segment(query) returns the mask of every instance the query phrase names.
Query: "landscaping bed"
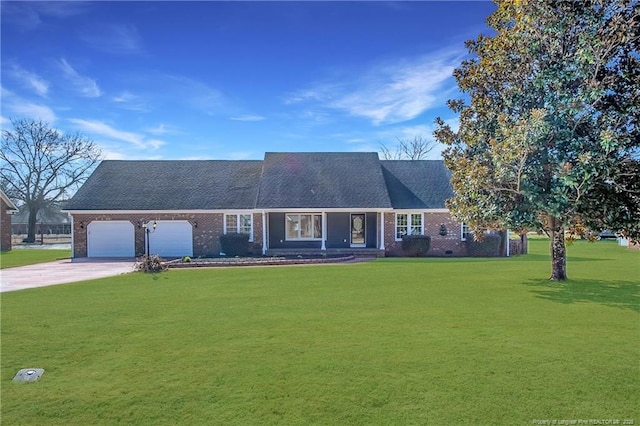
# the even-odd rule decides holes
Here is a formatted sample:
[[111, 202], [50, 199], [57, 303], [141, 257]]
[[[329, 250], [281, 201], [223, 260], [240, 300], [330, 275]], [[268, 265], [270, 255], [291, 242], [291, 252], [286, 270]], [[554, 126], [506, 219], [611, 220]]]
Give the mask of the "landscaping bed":
[[283, 265], [336, 263], [356, 260], [354, 255], [346, 255], [344, 256], [303, 256], [287, 257], [283, 256], [271, 257], [245, 257], [223, 258], [198, 258], [187, 261], [182, 258], [166, 261], [165, 264], [170, 268], [214, 267], [243, 266], [260, 266]]

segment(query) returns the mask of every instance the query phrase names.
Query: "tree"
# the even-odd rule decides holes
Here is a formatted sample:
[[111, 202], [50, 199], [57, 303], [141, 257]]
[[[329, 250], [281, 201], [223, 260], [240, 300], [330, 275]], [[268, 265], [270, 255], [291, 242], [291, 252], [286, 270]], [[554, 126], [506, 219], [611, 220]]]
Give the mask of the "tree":
[[389, 148], [383, 143], [380, 144], [381, 153], [383, 160], [399, 160], [403, 159], [416, 160], [423, 160], [429, 152], [433, 149], [435, 145], [433, 140], [429, 140], [423, 136], [418, 135], [411, 139], [403, 139], [397, 138], [398, 143], [394, 149]]
[[552, 280], [566, 280], [565, 231], [607, 228], [635, 239], [640, 238], [640, 129], [638, 125], [640, 114], [640, 14], [637, 0], [595, 0], [556, 2], [529, 0], [499, 1], [497, 10], [486, 20], [496, 35], [479, 37], [466, 43], [472, 56], [453, 72], [459, 87], [468, 100], [449, 100], [449, 107], [460, 116], [460, 128], [454, 132], [441, 118], [437, 119], [436, 139], [448, 146], [443, 154], [447, 166], [451, 171], [455, 196], [447, 204], [453, 213], [475, 230], [506, 227], [517, 230], [544, 229], [551, 238]]
[[37, 216], [39, 211], [47, 208], [53, 203], [67, 197], [84, 182], [101, 158], [101, 151], [93, 141], [79, 134], [62, 134], [44, 122], [26, 119], [11, 120], [12, 130], [2, 130], [0, 158], [0, 179], [8, 196], [23, 203], [29, 213], [27, 242], [35, 242]]

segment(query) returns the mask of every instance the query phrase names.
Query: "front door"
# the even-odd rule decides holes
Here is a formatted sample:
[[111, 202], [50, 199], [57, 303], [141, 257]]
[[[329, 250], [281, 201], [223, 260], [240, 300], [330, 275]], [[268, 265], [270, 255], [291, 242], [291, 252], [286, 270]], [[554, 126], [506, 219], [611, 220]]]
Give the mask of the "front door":
[[366, 246], [366, 242], [365, 237], [366, 233], [365, 220], [366, 217], [365, 214], [351, 214], [351, 247], [362, 247]]

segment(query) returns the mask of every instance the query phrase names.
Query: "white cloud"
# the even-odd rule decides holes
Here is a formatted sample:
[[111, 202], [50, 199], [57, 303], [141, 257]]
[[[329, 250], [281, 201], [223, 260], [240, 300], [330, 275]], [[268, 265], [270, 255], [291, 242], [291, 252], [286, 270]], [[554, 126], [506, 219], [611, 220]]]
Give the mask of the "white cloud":
[[445, 81], [452, 77], [452, 72], [459, 63], [463, 53], [457, 50], [443, 51], [409, 60], [400, 60], [374, 67], [354, 77], [342, 76], [336, 81], [323, 82], [306, 89], [294, 93], [285, 100], [286, 104], [307, 103], [315, 104], [321, 108], [343, 111], [351, 115], [369, 119], [374, 125], [398, 123], [413, 119], [434, 106], [439, 98]]
[[37, 120], [41, 120], [48, 123], [52, 123], [56, 121], [57, 117], [53, 110], [47, 106], [18, 100], [16, 101], [9, 101], [7, 107], [21, 118], [28, 118]]
[[74, 124], [83, 131], [107, 137], [108, 138], [129, 143], [141, 148], [145, 148], [144, 136], [136, 133], [129, 132], [118, 130], [105, 123], [95, 120], [69, 119], [70, 122]]
[[141, 97], [132, 93], [128, 91], [123, 91], [120, 95], [112, 97], [112, 101], [116, 103], [120, 107], [128, 110], [141, 112], [150, 110]]
[[188, 107], [209, 115], [214, 115], [228, 108], [228, 101], [222, 92], [198, 80], [183, 76], [168, 75], [165, 82], [162, 83], [164, 88], [164, 93], [170, 97], [172, 101], [182, 102]]
[[81, 37], [83, 41], [93, 48], [110, 53], [125, 54], [138, 53], [142, 51], [142, 41], [137, 29], [134, 25], [128, 24], [123, 24], [112, 23], [106, 24], [92, 25]]
[[267, 118], [263, 116], [253, 115], [241, 115], [243, 116], [229, 117], [230, 120], [237, 121], [250, 122], [254, 122], [261, 121], [266, 119]]
[[9, 67], [11, 68], [10, 73], [13, 78], [17, 80], [23, 85], [29, 88], [33, 91], [40, 96], [44, 97], [47, 95], [49, 87], [49, 83], [41, 77], [35, 73], [26, 70], [14, 63]]
[[145, 132], [150, 133], [156, 135], [162, 135], [171, 134], [175, 135], [184, 133], [177, 128], [173, 126], [167, 125], [163, 123], [160, 123], [160, 124], [154, 127], [145, 129]]
[[165, 143], [167, 142], [157, 139], [148, 139], [147, 141], [146, 139], [146, 144], [150, 147], [154, 149], [157, 149], [167, 144]]
[[58, 64], [63, 73], [64, 77], [69, 81], [82, 96], [89, 97], [99, 97], [103, 94], [98, 86], [96, 81], [86, 76], [80, 74], [64, 59], [60, 59]]

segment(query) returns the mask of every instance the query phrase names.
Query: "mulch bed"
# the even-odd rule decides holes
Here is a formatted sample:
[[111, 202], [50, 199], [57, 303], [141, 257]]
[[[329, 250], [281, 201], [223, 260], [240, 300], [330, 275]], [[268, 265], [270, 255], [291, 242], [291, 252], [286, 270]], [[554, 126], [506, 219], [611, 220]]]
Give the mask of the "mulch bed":
[[314, 264], [336, 263], [352, 261], [356, 259], [354, 255], [349, 255], [338, 257], [296, 257], [292, 258], [282, 257], [249, 257], [227, 258], [192, 258], [190, 262], [186, 262], [181, 259], [176, 259], [164, 263], [170, 268], [216, 267], [243, 266], [260, 266], [283, 265]]

